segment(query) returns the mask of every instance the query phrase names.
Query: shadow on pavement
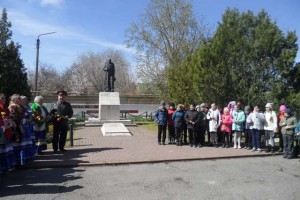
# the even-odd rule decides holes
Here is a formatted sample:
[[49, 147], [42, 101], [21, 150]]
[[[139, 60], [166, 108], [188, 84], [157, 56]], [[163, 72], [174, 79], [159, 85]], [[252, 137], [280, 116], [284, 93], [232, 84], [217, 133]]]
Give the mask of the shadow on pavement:
[[80, 173], [86, 170], [82, 170], [69, 168], [54, 169], [48, 168], [46, 169], [41, 169], [19, 170], [15, 171], [12, 173], [3, 175], [0, 179], [0, 197], [4, 197], [15, 196], [25, 194], [58, 194], [70, 192], [84, 187], [77, 185], [72, 185], [72, 181], [83, 178], [80, 175]]
[[124, 149], [122, 148], [101, 147], [103, 148], [89, 148], [81, 149], [69, 148], [66, 152], [62, 153], [54, 154], [50, 151], [46, 151], [44, 155], [36, 156], [33, 162], [29, 163], [24, 166], [24, 169], [37, 168], [42, 168], [51, 167], [55, 168], [62, 167], [74, 167], [82, 165], [87, 164], [90, 162], [85, 160], [84, 157], [88, 157], [88, 154], [95, 153], [100, 153], [104, 151], [117, 150]]

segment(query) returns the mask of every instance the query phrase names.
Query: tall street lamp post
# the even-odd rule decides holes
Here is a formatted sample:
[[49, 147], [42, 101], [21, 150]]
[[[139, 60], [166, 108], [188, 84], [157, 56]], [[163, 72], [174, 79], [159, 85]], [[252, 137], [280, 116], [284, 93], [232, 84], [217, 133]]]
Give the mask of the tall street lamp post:
[[44, 35], [53, 34], [57, 32], [48, 32], [50, 33], [45, 33], [38, 35], [38, 37], [36, 43], [37, 52], [36, 57], [36, 65], [35, 80], [35, 90], [37, 96], [38, 94], [38, 89], [37, 85], [38, 81], [38, 73], [39, 57], [39, 51], [40, 41], [39, 37]]

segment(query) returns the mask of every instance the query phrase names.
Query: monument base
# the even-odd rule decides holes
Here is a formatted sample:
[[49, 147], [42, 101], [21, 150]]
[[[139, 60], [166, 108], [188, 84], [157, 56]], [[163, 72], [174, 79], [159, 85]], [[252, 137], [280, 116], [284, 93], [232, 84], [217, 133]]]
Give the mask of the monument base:
[[101, 126], [101, 131], [104, 137], [105, 136], [132, 136], [132, 135], [128, 129], [126, 128], [124, 124], [120, 123], [104, 123], [102, 127]]
[[126, 126], [138, 126], [131, 120], [101, 120], [98, 118], [88, 118], [87, 122], [86, 120], [85, 122], [85, 126], [101, 126], [105, 123], [121, 123], [125, 125]]
[[100, 120], [119, 120], [120, 118], [120, 101], [119, 92], [100, 92], [99, 95], [99, 113], [98, 118], [99, 116]]

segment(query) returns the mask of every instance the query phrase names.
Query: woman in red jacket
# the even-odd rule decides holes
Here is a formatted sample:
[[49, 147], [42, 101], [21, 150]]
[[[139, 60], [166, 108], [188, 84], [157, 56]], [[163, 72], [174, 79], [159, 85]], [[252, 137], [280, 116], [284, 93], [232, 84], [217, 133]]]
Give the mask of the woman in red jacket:
[[169, 102], [168, 116], [168, 120], [167, 124], [168, 128], [169, 139], [169, 143], [167, 144], [176, 144], [175, 137], [176, 139], [175, 132], [174, 123], [172, 117], [172, 116], [175, 111], [175, 104], [171, 102], [170, 104]]

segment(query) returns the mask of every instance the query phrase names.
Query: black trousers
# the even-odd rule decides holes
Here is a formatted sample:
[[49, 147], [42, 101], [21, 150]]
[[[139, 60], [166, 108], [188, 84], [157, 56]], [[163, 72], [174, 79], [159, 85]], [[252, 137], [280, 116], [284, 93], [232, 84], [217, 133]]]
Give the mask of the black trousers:
[[189, 128], [188, 129], [189, 139], [189, 143], [192, 145], [196, 145], [197, 143], [196, 144], [197, 140], [197, 131], [195, 129]]
[[283, 151], [283, 136], [281, 132], [279, 132], [279, 149], [280, 147]]
[[169, 139], [170, 142], [174, 142], [176, 137], [175, 134], [175, 129], [174, 125], [168, 125], [168, 129]]
[[226, 146], [230, 146], [230, 139], [229, 138], [231, 133], [225, 132], [226, 131], [222, 132], [222, 143], [228, 145]]
[[183, 127], [183, 137], [184, 143], [187, 143], [187, 127], [186, 123]]
[[182, 143], [182, 133], [183, 129], [180, 127], [175, 127], [175, 133], [177, 141], [177, 143]]
[[158, 142], [161, 142], [161, 140], [164, 144], [166, 137], [166, 130], [167, 126], [165, 125], [158, 125]]
[[68, 124], [54, 124], [53, 129], [53, 138], [52, 142], [53, 150], [56, 151], [57, 151], [59, 147], [60, 150], [64, 149], [66, 141], [67, 134], [68, 128]]
[[198, 127], [198, 129], [197, 138], [198, 136], [197, 141], [197, 143], [202, 145], [203, 146], [205, 142], [205, 133], [206, 129], [205, 126], [202, 126]]
[[283, 152], [285, 156], [293, 157], [293, 149], [294, 135], [292, 135], [282, 134], [283, 140]]
[[252, 134], [250, 129], [245, 129], [244, 131], [245, 141], [245, 145], [248, 147], [252, 147]]

